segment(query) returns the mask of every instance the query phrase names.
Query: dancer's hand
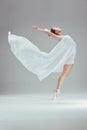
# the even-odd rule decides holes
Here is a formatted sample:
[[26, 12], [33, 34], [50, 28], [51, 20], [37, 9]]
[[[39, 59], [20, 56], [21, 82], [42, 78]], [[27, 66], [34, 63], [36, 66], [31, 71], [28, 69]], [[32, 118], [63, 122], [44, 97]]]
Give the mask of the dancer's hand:
[[36, 26], [32, 26], [32, 29], [37, 30], [38, 30], [38, 27]]

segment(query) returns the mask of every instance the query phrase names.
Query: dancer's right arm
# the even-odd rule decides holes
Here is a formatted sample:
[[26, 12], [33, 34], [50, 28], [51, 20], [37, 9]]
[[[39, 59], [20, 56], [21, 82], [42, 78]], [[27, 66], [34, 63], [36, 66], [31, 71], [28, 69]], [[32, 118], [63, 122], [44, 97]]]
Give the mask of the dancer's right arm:
[[32, 26], [32, 29], [42, 32], [48, 35], [50, 34], [50, 30], [46, 29], [42, 29], [36, 26]]

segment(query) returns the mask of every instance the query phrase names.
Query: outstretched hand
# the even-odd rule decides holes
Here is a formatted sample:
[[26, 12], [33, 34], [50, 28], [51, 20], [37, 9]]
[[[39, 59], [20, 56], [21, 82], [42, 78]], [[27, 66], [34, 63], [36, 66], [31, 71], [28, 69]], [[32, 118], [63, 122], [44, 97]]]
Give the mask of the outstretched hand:
[[38, 28], [38, 26], [32, 26], [32, 29], [37, 30]]

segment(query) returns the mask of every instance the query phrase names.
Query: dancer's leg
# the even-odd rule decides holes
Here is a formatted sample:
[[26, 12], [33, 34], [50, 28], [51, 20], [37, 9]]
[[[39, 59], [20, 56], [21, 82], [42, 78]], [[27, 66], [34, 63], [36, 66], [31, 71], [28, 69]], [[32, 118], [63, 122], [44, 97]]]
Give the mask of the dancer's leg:
[[61, 87], [65, 79], [69, 74], [73, 66], [73, 64], [65, 64], [63, 70], [63, 71], [58, 80], [58, 82], [57, 87], [55, 91], [53, 100], [55, 100], [57, 96], [58, 93], [59, 95]]

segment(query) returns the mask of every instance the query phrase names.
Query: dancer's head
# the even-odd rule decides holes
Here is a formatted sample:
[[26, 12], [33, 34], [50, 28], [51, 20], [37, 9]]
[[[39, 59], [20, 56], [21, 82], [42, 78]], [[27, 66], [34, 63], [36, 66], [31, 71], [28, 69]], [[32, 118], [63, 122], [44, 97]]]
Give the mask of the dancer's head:
[[57, 35], [61, 35], [61, 28], [57, 27], [54, 27], [50, 29], [51, 32]]

